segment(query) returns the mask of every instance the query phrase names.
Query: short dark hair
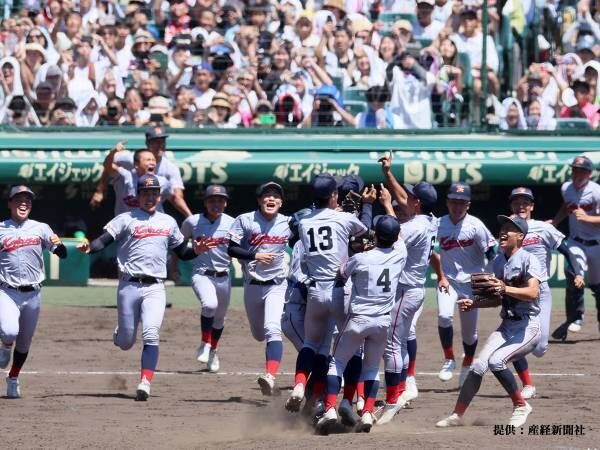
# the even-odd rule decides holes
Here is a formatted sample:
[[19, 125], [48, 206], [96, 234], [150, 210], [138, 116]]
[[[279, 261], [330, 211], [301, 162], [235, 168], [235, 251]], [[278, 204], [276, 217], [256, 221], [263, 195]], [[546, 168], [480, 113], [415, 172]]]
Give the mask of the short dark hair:
[[134, 157], [133, 155], [134, 163], [135, 164], [139, 163], [141, 153], [148, 152], [152, 154], [153, 153], [149, 150], [145, 148], [142, 149], [139, 149], [134, 152]]
[[377, 247], [382, 248], [392, 248], [395, 242], [394, 241], [390, 241], [383, 239], [378, 238], [377, 241]]
[[335, 34], [340, 32], [344, 32], [347, 35], [349, 39], [352, 39], [352, 34], [350, 30], [346, 27], [342, 25], [339, 25], [335, 28], [334, 33]]

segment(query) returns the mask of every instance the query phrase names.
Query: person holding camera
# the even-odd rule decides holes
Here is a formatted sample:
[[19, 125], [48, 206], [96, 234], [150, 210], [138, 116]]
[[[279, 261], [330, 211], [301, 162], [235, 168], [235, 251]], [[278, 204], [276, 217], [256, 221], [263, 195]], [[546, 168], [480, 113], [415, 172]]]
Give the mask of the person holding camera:
[[432, 128], [431, 115], [431, 94], [435, 84], [435, 77], [421, 66], [413, 55], [406, 51], [398, 55], [386, 69], [386, 81], [391, 94], [390, 104], [392, 113], [397, 116], [396, 122], [397, 128], [403, 129], [410, 128], [428, 129]]
[[369, 105], [368, 113], [359, 112], [355, 118], [355, 127], [360, 129], [371, 128], [383, 129], [386, 128], [396, 128], [399, 126], [398, 119], [392, 112], [390, 106], [386, 104], [391, 98], [388, 88], [383, 85], [378, 86], [373, 86], [366, 91], [365, 97]]
[[312, 113], [306, 116], [300, 125], [301, 128], [322, 127], [334, 127], [346, 125], [353, 127], [357, 124], [353, 115], [344, 109], [340, 94], [338, 90], [335, 86], [327, 85], [323, 85], [316, 90], [314, 95], [313, 108]]

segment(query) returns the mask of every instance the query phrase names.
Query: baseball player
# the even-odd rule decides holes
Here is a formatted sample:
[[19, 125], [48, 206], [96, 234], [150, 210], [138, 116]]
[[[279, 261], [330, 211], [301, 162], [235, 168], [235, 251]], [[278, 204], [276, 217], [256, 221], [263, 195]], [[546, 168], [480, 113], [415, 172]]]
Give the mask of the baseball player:
[[200, 321], [201, 335], [201, 343], [197, 350], [196, 359], [202, 363], [206, 363], [209, 372], [217, 373], [221, 365], [217, 353], [217, 346], [223, 331], [225, 318], [230, 301], [231, 283], [229, 272], [231, 258], [227, 252], [229, 241], [229, 231], [234, 220], [231, 216], [224, 213], [229, 198], [226, 188], [220, 185], [209, 185], [204, 191], [204, 204], [205, 212], [188, 217], [180, 227], [186, 243], [191, 237], [197, 244], [200, 254], [193, 260], [193, 274], [191, 279], [194, 292], [202, 304]]
[[164, 282], [166, 275], [167, 252], [171, 247], [182, 260], [192, 260], [199, 251], [197, 243], [194, 243], [194, 250], [189, 249], [174, 219], [170, 216], [157, 211], [160, 198], [160, 186], [158, 178], [150, 173], [139, 177], [137, 188], [137, 196], [139, 207], [115, 217], [105, 227], [102, 235], [90, 243], [84, 242], [77, 247], [83, 253], [97, 253], [116, 240], [119, 246], [117, 259], [120, 276], [117, 295], [118, 324], [113, 335], [114, 344], [124, 350], [129, 350], [135, 343], [138, 325], [141, 320], [143, 344], [140, 379], [136, 392], [136, 401], [146, 401], [150, 394], [150, 385], [158, 362], [159, 350], [159, 333], [164, 314], [166, 301]]
[[[154, 154], [156, 161], [156, 166], [153, 173], [158, 176], [162, 176], [168, 180], [172, 188], [172, 202], [175, 207], [184, 217], [188, 217], [192, 215], [191, 211], [184, 200], [183, 194], [184, 186], [179, 169], [174, 163], [164, 156], [166, 149], [166, 140], [169, 135], [166, 132], [162, 127], [152, 127], [147, 129], [145, 134], [146, 138], [146, 149]], [[106, 183], [110, 179], [105, 165], [105, 169], [98, 184], [90, 202], [92, 208], [98, 207], [103, 200]], [[135, 165], [134, 156], [131, 152], [118, 151], [113, 160], [114, 164], [122, 167], [127, 170], [133, 170]]]
[[[537, 357], [543, 356], [547, 352], [552, 302], [551, 291], [547, 281], [550, 273], [551, 251], [557, 250], [564, 255], [568, 267], [567, 272], [572, 274], [577, 273], [574, 277], [574, 284], [583, 286], [583, 273], [575, 257], [570, 251], [563, 234], [549, 223], [532, 219], [531, 215], [534, 208], [534, 197], [532, 191], [525, 187], [518, 187], [512, 190], [509, 198], [511, 213], [527, 220], [528, 232], [522, 244], [523, 249], [533, 254], [539, 261], [542, 271], [543, 278], [540, 282], [539, 304], [540, 310], [539, 317], [541, 329], [541, 338], [532, 353]], [[525, 400], [536, 397], [536, 389], [532, 382], [528, 367], [527, 359], [523, 357], [513, 363], [519, 377], [523, 384], [522, 395]]]
[[26, 360], [36, 327], [40, 310], [41, 284], [45, 278], [42, 249], [50, 251], [62, 259], [66, 258], [68, 252], [60, 239], [47, 224], [29, 219], [35, 195], [29, 187], [21, 185], [10, 188], [8, 206], [11, 218], [0, 222], [0, 369], [7, 368], [13, 353], [12, 365], [6, 378], [8, 398], [21, 398], [19, 374]]
[[382, 186], [381, 187], [384, 208], [388, 214], [395, 214], [391, 199], [395, 196], [400, 214], [405, 220], [402, 224], [401, 231], [402, 240], [406, 246], [407, 256], [405, 270], [401, 273], [396, 295], [396, 303], [392, 312], [392, 324], [384, 356], [386, 388], [386, 403], [378, 423], [383, 424], [388, 422], [410, 401], [414, 399], [415, 390], [406, 391], [406, 382], [408, 364], [407, 341], [415, 314], [422, 306], [425, 296], [425, 278], [437, 233], [438, 220], [430, 213], [437, 200], [437, 193], [431, 183], [421, 182], [416, 185], [406, 184], [400, 185], [391, 172], [391, 156], [380, 158], [382, 168], [392, 194]]
[[[486, 294], [482, 296], [477, 291], [472, 299], [462, 299], [458, 301], [461, 311], [502, 305], [500, 314], [502, 321], [499, 328], [491, 334], [472, 365], [462, 387], [453, 413], [448, 417], [438, 422], [436, 427], [450, 427], [462, 425], [464, 413], [479, 389], [484, 375], [489, 368], [512, 399], [513, 403], [513, 412], [508, 424], [517, 427], [524, 425], [532, 408], [523, 398], [511, 371], [506, 364], [525, 355], [534, 349], [541, 337], [541, 328], [538, 317], [539, 311], [539, 286], [544, 277], [540, 263], [534, 255], [522, 249], [522, 244], [528, 231], [527, 221], [519, 216], [497, 216], [501, 225], [499, 241], [501, 251], [488, 265], [489, 270], [495, 276], [486, 281], [490, 284], [484, 288]], [[498, 293], [492, 297], [488, 296], [487, 292]]]
[[[551, 222], [557, 227], [568, 215], [569, 221], [569, 232], [568, 245], [577, 256], [580, 264], [587, 272], [587, 282], [595, 297], [600, 330], [600, 185], [590, 180], [594, 167], [592, 161], [587, 157], [582, 155], [576, 157], [571, 164], [571, 181], [564, 183], [561, 188], [563, 204]], [[567, 284], [565, 300], [567, 321], [553, 332], [552, 336], [556, 339], [566, 339], [568, 331], [579, 332], [583, 323], [584, 309], [584, 284], [575, 282], [574, 275], [566, 272]]]
[[[468, 184], [461, 182], [454, 182], [448, 191], [446, 204], [449, 213], [440, 219], [438, 237], [442, 267], [445, 278], [438, 283], [442, 289], [437, 290], [438, 310], [438, 330], [445, 360], [438, 376], [441, 381], [450, 381], [456, 366], [453, 349], [453, 318], [456, 301], [462, 298], [470, 298], [471, 290], [469, 282], [471, 273], [482, 271], [485, 266], [485, 258], [491, 260], [494, 255], [495, 239], [482, 221], [468, 213], [471, 202], [471, 189]], [[464, 354], [459, 381], [459, 387], [466, 377], [474, 356], [477, 344], [477, 330], [478, 308], [460, 312]]]
[[281, 361], [283, 350], [281, 331], [281, 321], [287, 284], [284, 259], [285, 248], [291, 236], [288, 217], [279, 213], [284, 197], [283, 187], [274, 182], [269, 182], [260, 186], [257, 191], [259, 210], [243, 214], [237, 217], [230, 228], [228, 254], [241, 260], [244, 272], [244, 304], [252, 335], [259, 342], [266, 341], [266, 373], [260, 376], [257, 380], [263, 395], [272, 395], [277, 392], [275, 377]]
[[[369, 432], [374, 422], [373, 412], [379, 384], [379, 363], [383, 355], [391, 322], [390, 314], [395, 302], [395, 289], [406, 261], [406, 250], [403, 244], [395, 248], [401, 226], [395, 217], [387, 215], [378, 217], [375, 226], [376, 248], [353, 256], [339, 269], [341, 278], [352, 278], [352, 291], [348, 314], [336, 340], [327, 377], [327, 392], [325, 414], [318, 419], [316, 425], [317, 429], [325, 433], [339, 419], [336, 410], [337, 398], [340, 388], [342, 375], [348, 362], [360, 347], [364, 345], [364, 355], [361, 378], [365, 385], [365, 405], [356, 428], [356, 432]], [[345, 413], [340, 409], [340, 416]]]
[[[328, 173], [321, 173], [314, 178], [311, 186], [315, 207], [311, 215], [303, 218], [299, 225], [299, 236], [305, 249], [304, 261], [310, 281], [308, 291], [305, 325], [305, 341], [296, 361], [296, 371], [293, 390], [285, 405], [286, 409], [291, 412], [298, 412], [304, 395], [308, 376], [314, 371], [313, 395], [317, 397], [324, 395], [325, 386], [318, 376], [321, 364], [327, 367], [326, 361], [317, 358], [317, 352], [321, 344], [327, 337], [329, 320], [333, 319], [340, 330], [345, 317], [343, 284], [335, 281], [338, 270], [348, 257], [348, 245], [351, 237], [365, 234], [370, 227], [371, 219], [371, 207], [377, 193], [373, 187], [363, 195], [363, 220], [368, 221], [368, 227], [353, 214], [335, 210], [338, 204], [338, 188], [335, 178]], [[359, 367], [354, 378], [347, 381], [349, 389], [345, 389], [344, 398], [340, 407], [348, 418], [353, 418], [352, 403], [360, 373]]]
[[[110, 182], [115, 192], [115, 200], [114, 215], [116, 216], [139, 206], [137, 203], [137, 182], [139, 177], [147, 173], [154, 174], [156, 169], [156, 160], [154, 154], [148, 150], [144, 149], [138, 150], [133, 154], [134, 162], [134, 168], [131, 170], [121, 167], [114, 163], [114, 159], [117, 154], [126, 149], [120, 141], [109, 153], [104, 162], [104, 169], [110, 177]], [[164, 212], [163, 204], [167, 200], [173, 203], [173, 189], [167, 179], [156, 174], [161, 186], [160, 201], [158, 208], [158, 212]]]

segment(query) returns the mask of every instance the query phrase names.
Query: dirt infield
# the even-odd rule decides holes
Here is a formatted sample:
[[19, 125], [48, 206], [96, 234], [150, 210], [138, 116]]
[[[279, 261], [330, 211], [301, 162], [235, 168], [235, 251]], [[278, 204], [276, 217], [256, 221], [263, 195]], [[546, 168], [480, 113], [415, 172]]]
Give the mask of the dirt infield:
[[[243, 311], [231, 311], [221, 343], [221, 374], [215, 375], [200, 371], [194, 357], [199, 333], [199, 321], [195, 309], [178, 308], [167, 311], [161, 336], [160, 373], [156, 374], [151, 399], [144, 404], [133, 400], [140, 355], [140, 343], [125, 353], [113, 346], [111, 338], [116, 318], [116, 309], [96, 307], [43, 307], [39, 327], [21, 383], [24, 398], [17, 400], [0, 399], [1, 436], [0, 448], [262, 448], [366, 448], [491, 448], [529, 447], [542, 448], [600, 448], [599, 356], [600, 335], [594, 321], [589, 319], [581, 333], [570, 336], [577, 340], [554, 345], [543, 359], [530, 358], [530, 367], [541, 397], [532, 400], [533, 412], [526, 427], [515, 436], [494, 435], [494, 425], [506, 424], [511, 412], [511, 403], [492, 375], [487, 374], [480, 392], [467, 413], [468, 427], [439, 431], [432, 425], [451, 411], [457, 397], [456, 378], [445, 384], [437, 379], [441, 358], [434, 310], [426, 310], [419, 323], [418, 383], [421, 394], [411, 409], [403, 410], [393, 423], [373, 430], [370, 434], [339, 434], [317, 437], [302, 420], [289, 416], [283, 409], [284, 396], [272, 399], [263, 398], [252, 375], [263, 370], [264, 346], [252, 341]], [[295, 359], [291, 346], [286, 344], [280, 386], [290, 387]], [[497, 311], [483, 311], [479, 335], [486, 336], [498, 322]], [[560, 436], [552, 425], [583, 425], [584, 436]], [[530, 425], [538, 425], [538, 432], [549, 431], [549, 435], [530, 434]], [[458, 331], [455, 335], [455, 352], [460, 355], [457, 336]], [[563, 315], [559, 311], [553, 319], [553, 326]]]

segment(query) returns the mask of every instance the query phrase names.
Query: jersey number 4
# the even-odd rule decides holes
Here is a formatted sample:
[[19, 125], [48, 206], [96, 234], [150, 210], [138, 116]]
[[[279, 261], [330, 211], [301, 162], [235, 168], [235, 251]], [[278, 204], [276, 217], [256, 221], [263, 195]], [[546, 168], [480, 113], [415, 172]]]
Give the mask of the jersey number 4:
[[376, 285], [379, 287], [383, 287], [383, 292], [390, 292], [391, 290], [391, 283], [390, 279], [389, 268], [387, 268], [382, 271], [377, 280], [377, 281]]
[[[309, 248], [309, 252], [315, 252], [319, 250], [326, 251], [332, 249], [333, 245], [332, 230], [330, 226], [324, 226], [317, 229], [315, 233], [315, 228], [310, 228], [306, 231], [309, 238], [310, 244]], [[317, 240], [319, 241], [317, 245]]]

